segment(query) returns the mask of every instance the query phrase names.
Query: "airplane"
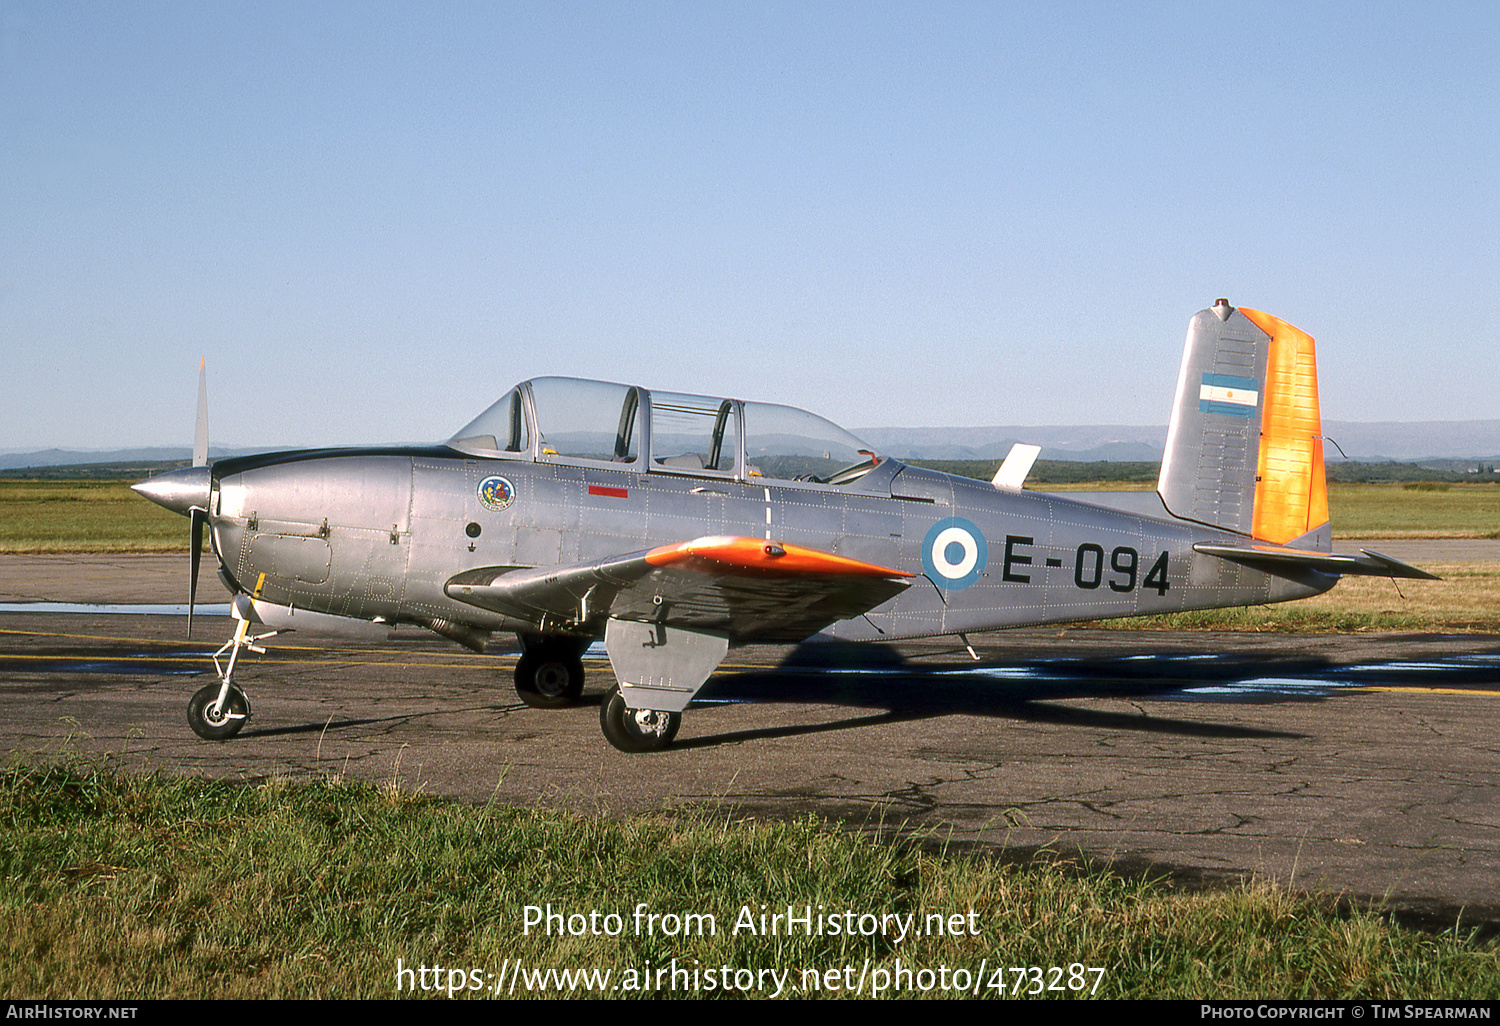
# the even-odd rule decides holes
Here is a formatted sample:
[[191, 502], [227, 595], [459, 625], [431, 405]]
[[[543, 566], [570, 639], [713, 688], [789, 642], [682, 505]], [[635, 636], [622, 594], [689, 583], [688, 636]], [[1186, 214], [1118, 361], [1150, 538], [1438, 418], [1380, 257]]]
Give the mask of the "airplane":
[[616, 679], [600, 706], [602, 734], [621, 752], [650, 752], [670, 746], [685, 710], [733, 645], [800, 642], [819, 634], [855, 642], [958, 635], [1009, 627], [1286, 601], [1326, 592], [1345, 574], [1434, 579], [1433, 575], [1377, 552], [1332, 552], [1313, 338], [1280, 319], [1219, 300], [1190, 321], [1157, 491], [1144, 512], [1022, 489], [1037, 447], [1017, 445], [990, 483], [903, 464], [813, 413], [787, 406], [557, 376], [521, 382], [442, 445], [280, 452], [207, 461], [206, 378], [201, 364], [194, 465], [134, 485], [143, 496], [190, 519], [189, 633], [206, 523], [220, 578], [233, 597], [234, 634], [214, 656], [217, 678], [189, 702], [188, 723], [202, 739], [224, 740], [240, 732], [252, 709], [233, 677], [238, 657], [281, 631], [311, 629], [383, 640], [395, 624], [417, 624], [479, 652], [494, 632], [515, 632], [522, 648], [513, 684], [528, 705], [553, 708], [578, 702], [585, 684], [581, 655], [601, 638]]

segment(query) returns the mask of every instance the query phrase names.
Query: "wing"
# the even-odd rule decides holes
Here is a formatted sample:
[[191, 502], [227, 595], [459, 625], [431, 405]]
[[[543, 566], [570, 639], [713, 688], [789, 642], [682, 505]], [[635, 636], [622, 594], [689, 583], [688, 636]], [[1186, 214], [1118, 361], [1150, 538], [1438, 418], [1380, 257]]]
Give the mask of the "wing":
[[913, 574], [809, 548], [752, 537], [707, 537], [567, 567], [529, 568], [482, 568], [461, 573], [448, 580], [444, 591], [456, 600], [535, 623], [548, 621], [596, 633], [606, 618], [725, 633], [731, 641], [799, 641], [837, 621], [864, 613], [903, 591]]

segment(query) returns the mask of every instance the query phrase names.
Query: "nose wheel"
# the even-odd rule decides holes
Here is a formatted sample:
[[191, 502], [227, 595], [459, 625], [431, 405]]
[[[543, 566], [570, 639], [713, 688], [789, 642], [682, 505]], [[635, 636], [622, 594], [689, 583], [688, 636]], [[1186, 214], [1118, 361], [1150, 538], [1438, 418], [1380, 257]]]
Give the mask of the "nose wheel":
[[206, 740], [221, 741], [231, 738], [241, 730], [250, 713], [249, 701], [241, 690], [232, 686], [227, 689], [227, 696], [221, 699], [221, 693], [224, 689], [222, 682], [205, 686], [194, 695], [188, 706], [187, 716], [190, 727], [198, 736]]
[[602, 732], [611, 745], [620, 751], [633, 754], [663, 750], [669, 746], [677, 734], [681, 721], [680, 713], [651, 710], [629, 710], [617, 685], [608, 694], [601, 705], [600, 718]]

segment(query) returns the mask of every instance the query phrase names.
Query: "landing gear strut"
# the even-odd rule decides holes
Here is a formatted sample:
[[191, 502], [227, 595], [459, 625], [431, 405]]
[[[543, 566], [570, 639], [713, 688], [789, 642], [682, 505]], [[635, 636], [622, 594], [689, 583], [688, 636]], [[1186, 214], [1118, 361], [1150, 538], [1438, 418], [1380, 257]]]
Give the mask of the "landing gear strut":
[[600, 709], [600, 721], [603, 734], [610, 744], [620, 751], [633, 754], [662, 750], [669, 746], [677, 734], [681, 721], [681, 713], [649, 710], [628, 710], [618, 685], [605, 696]]
[[558, 708], [575, 704], [581, 697], [585, 675], [580, 656], [590, 643], [587, 639], [551, 638], [524, 635], [521, 639], [524, 650], [515, 672], [515, 688], [520, 698], [529, 706], [540, 708]]
[[[261, 574], [254, 596], [237, 595], [232, 608], [239, 620], [233, 636], [212, 657], [220, 680], [199, 690], [188, 704], [187, 717], [190, 728], [204, 740], [224, 741], [238, 734], [251, 714], [250, 705], [243, 691], [233, 684], [232, 677], [242, 648], [263, 655], [266, 650], [257, 643], [281, 632], [274, 630], [258, 635], [248, 634], [254, 598], [259, 596], [265, 575]], [[220, 659], [227, 651], [229, 655], [227, 667], [220, 665]]]

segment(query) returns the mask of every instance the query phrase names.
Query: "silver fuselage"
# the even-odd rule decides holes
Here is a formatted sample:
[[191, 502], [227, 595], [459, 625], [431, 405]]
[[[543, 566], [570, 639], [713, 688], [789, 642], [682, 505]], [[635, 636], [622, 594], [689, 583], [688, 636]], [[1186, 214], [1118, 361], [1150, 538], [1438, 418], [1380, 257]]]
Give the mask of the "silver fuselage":
[[[986, 483], [884, 460], [851, 486], [728, 478], [722, 475], [555, 464], [534, 457], [478, 458], [444, 446], [419, 449], [331, 450], [224, 459], [214, 465], [208, 518], [224, 581], [235, 592], [249, 592], [265, 574], [261, 595], [269, 603], [363, 620], [492, 631], [545, 632], [549, 625], [518, 621], [448, 596], [445, 583], [474, 568], [566, 566], [710, 535], [743, 536], [796, 544], [919, 575], [911, 587], [862, 616], [838, 622], [824, 632], [849, 640], [894, 639], [1035, 624], [1282, 601], [1325, 592], [1338, 578], [1313, 571], [1270, 574], [1193, 550], [1195, 541], [1244, 541], [1243, 536], [1170, 517], [1140, 515], [1041, 493], [997, 489]], [[481, 500], [480, 483], [499, 474], [515, 489], [505, 509], [490, 509]], [[732, 644], [790, 639], [730, 631]]]

